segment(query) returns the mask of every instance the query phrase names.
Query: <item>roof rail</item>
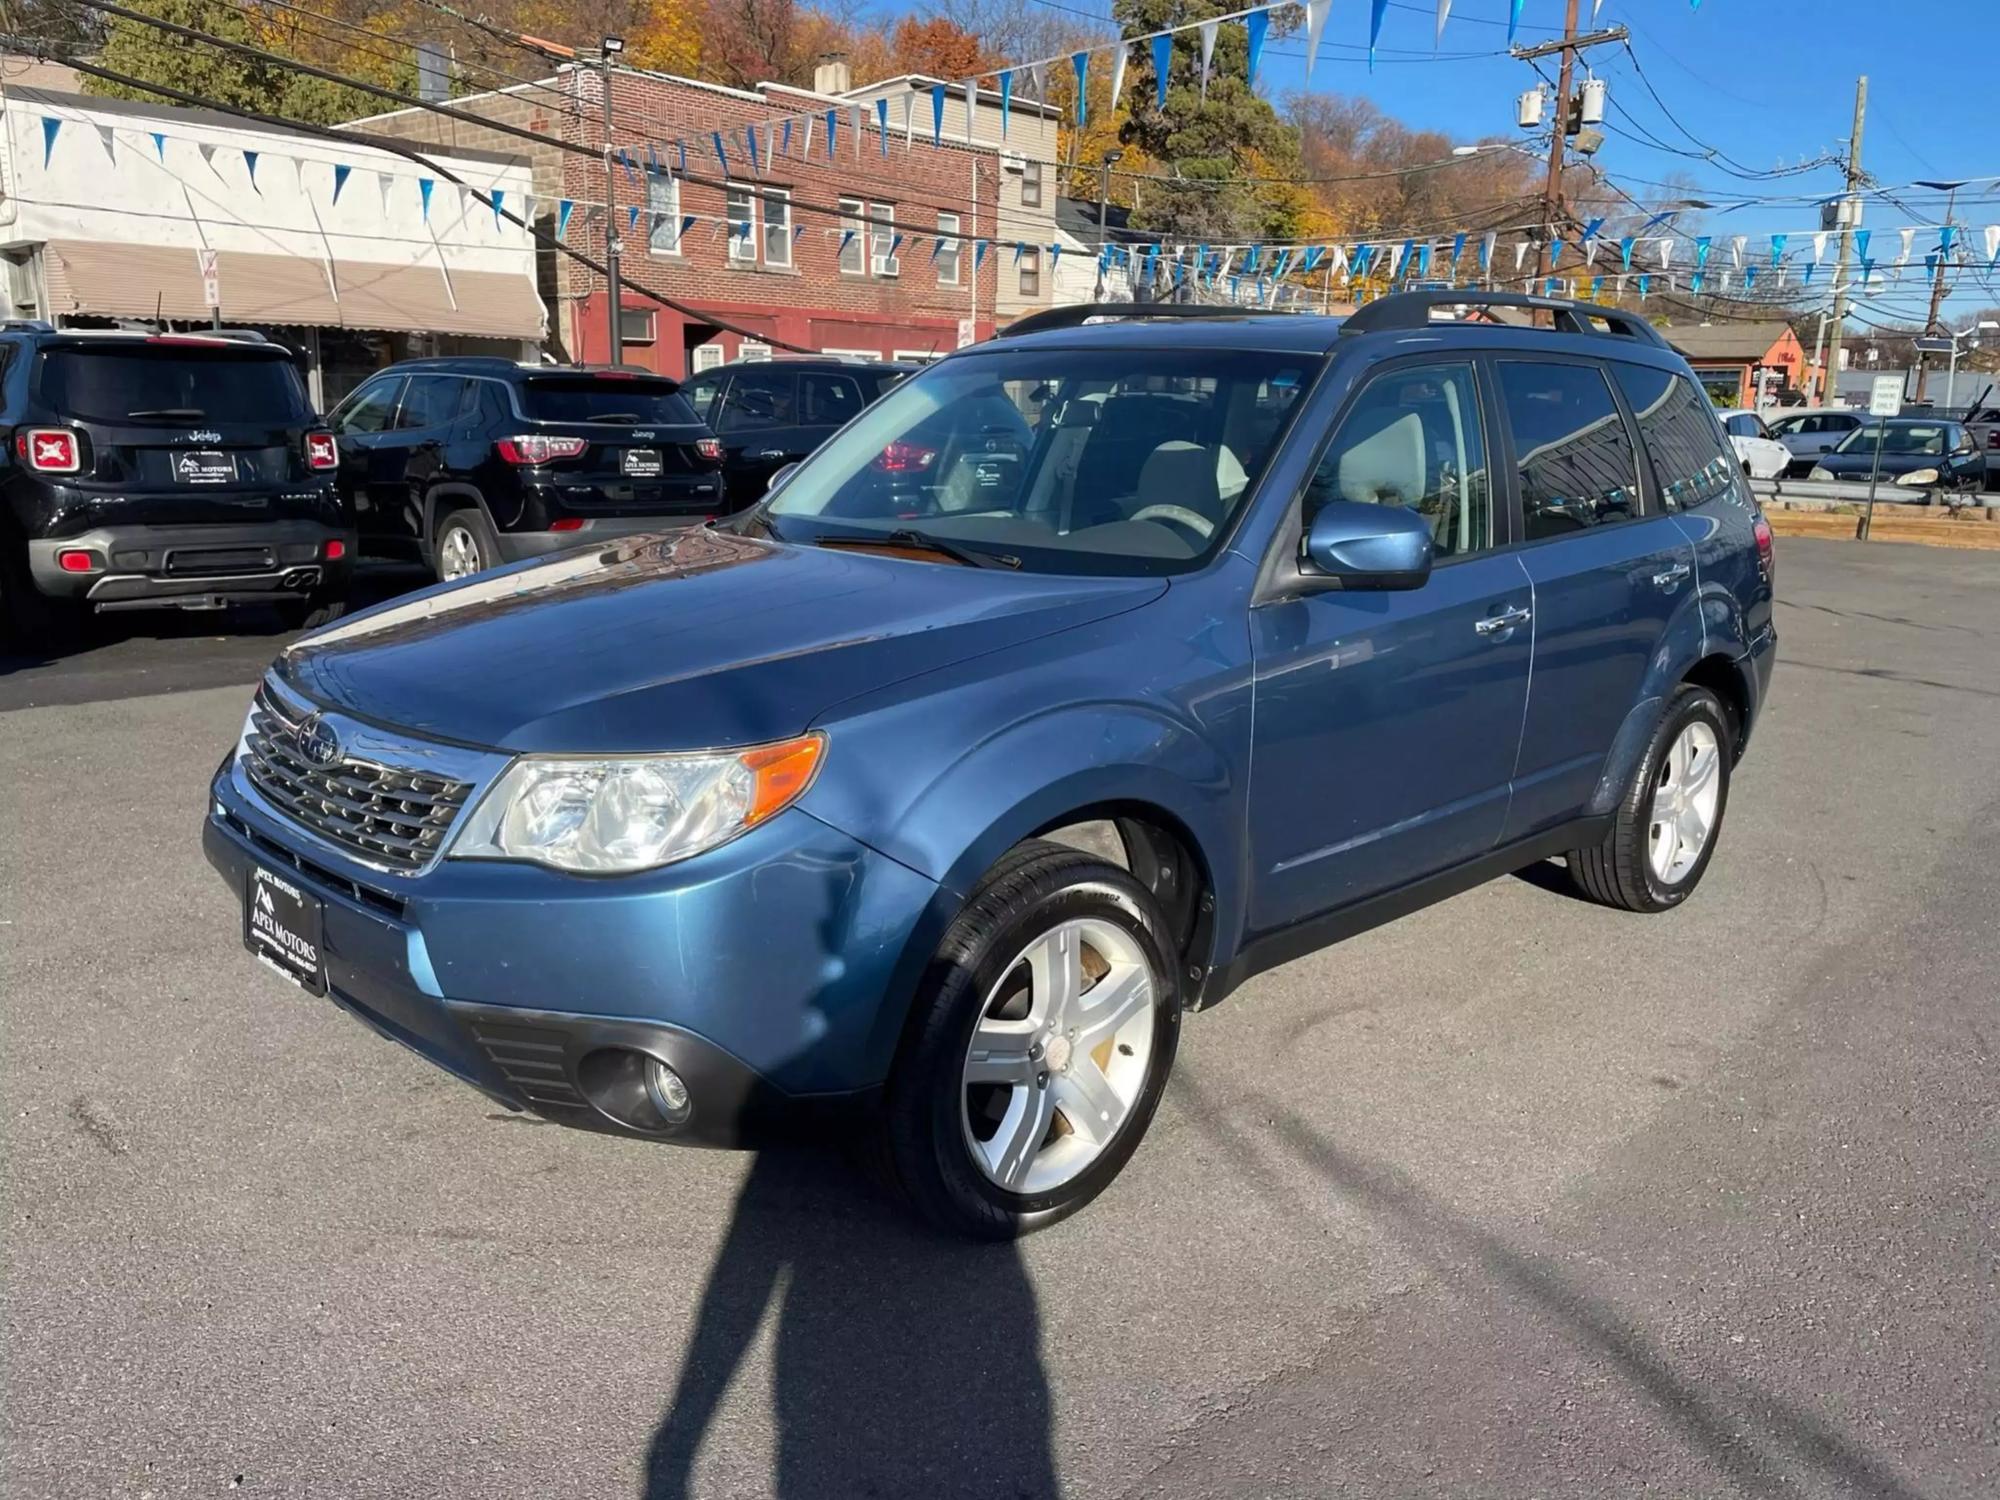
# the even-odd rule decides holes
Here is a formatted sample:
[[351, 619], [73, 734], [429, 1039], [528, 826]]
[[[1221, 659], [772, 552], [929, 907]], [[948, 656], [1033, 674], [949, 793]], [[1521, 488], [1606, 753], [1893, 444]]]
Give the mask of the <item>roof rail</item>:
[[1368, 303], [1342, 320], [1341, 333], [1348, 334], [1424, 328], [1430, 326], [1432, 310], [1439, 307], [1506, 307], [1546, 310], [1553, 314], [1558, 331], [1589, 336], [1603, 336], [1590, 320], [1602, 321], [1613, 336], [1628, 337], [1663, 348], [1669, 347], [1665, 338], [1649, 322], [1626, 310], [1534, 294], [1461, 288], [1394, 293]]
[[55, 332], [54, 325], [47, 320], [35, 318], [0, 318], [0, 331], [9, 332]]
[[1084, 303], [1050, 308], [1026, 315], [999, 330], [994, 337], [1010, 337], [1078, 327], [1094, 317], [1131, 320], [1170, 319], [1235, 318], [1278, 315], [1277, 310], [1206, 304], [1139, 303]]

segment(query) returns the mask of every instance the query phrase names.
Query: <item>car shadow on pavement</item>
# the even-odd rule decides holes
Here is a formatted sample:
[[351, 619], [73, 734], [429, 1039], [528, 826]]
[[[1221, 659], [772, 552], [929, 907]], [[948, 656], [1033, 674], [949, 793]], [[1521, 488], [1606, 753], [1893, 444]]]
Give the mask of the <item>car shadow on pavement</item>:
[[1736, 1493], [1774, 1496], [1798, 1493], [1798, 1486], [1782, 1472], [1786, 1462], [1832, 1482], [1840, 1492], [1897, 1500], [1920, 1500], [1920, 1494], [1822, 1417], [1789, 1403], [1749, 1379], [1705, 1372], [1699, 1382], [1677, 1373], [1673, 1359], [1611, 1305], [1577, 1289], [1558, 1275], [1559, 1258], [1528, 1252], [1479, 1227], [1386, 1164], [1343, 1147], [1275, 1099], [1253, 1093], [1234, 1098], [1226, 1111], [1183, 1071], [1174, 1081], [1179, 1111], [1245, 1165], [1241, 1175], [1261, 1190], [1292, 1202], [1294, 1190], [1278, 1183], [1257, 1158], [1257, 1146], [1226, 1122], [1232, 1117], [1262, 1122], [1274, 1145], [1436, 1270], [1484, 1277], [1575, 1342], [1654, 1404], [1669, 1426], [1727, 1475]]
[[643, 1493], [647, 1500], [677, 1500], [709, 1490], [695, 1486], [697, 1451], [715, 1432], [724, 1397], [767, 1319], [772, 1323], [771, 1405], [775, 1454], [768, 1490], [783, 1497], [881, 1495], [1037, 1497], [1057, 1494], [1048, 1387], [1041, 1361], [1037, 1303], [1018, 1249], [1012, 1244], [980, 1245], [945, 1239], [860, 1187], [851, 1166], [832, 1152], [791, 1149], [762, 1152], [753, 1162], [708, 1279], [673, 1394], [649, 1446]]

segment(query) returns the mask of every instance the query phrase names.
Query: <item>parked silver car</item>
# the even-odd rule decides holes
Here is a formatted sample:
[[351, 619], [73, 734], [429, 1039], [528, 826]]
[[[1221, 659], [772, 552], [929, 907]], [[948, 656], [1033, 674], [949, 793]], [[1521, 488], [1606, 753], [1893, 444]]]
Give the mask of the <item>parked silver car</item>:
[[1832, 451], [1847, 435], [1863, 425], [1865, 414], [1850, 409], [1821, 407], [1793, 411], [1769, 425], [1770, 435], [1794, 456], [1785, 473], [1795, 477], [1807, 475], [1819, 455]]

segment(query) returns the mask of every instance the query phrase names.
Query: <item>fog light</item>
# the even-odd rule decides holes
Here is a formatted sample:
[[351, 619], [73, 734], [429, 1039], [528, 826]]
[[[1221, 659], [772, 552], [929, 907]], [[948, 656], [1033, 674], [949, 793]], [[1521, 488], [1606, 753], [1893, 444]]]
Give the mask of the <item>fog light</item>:
[[649, 1060], [645, 1076], [647, 1096], [667, 1125], [677, 1127], [685, 1124], [692, 1115], [692, 1101], [684, 1081], [672, 1068], [657, 1060]]

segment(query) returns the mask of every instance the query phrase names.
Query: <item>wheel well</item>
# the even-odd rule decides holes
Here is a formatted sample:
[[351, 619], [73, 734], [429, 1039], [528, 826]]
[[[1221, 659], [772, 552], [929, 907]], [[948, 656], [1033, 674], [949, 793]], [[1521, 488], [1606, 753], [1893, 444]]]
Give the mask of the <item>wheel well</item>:
[[483, 498], [477, 491], [461, 486], [435, 487], [425, 496], [424, 522], [426, 546], [434, 538], [440, 519], [450, 512], [461, 509], [485, 510]]
[[1682, 680], [1711, 690], [1721, 700], [1731, 717], [1732, 737], [1736, 753], [1740, 756], [1746, 736], [1749, 708], [1746, 686], [1740, 673], [1728, 657], [1718, 654], [1703, 658], [1692, 666]]
[[[1034, 836], [1077, 847], [1123, 867], [1151, 891], [1165, 913], [1184, 965], [1205, 973], [1211, 953], [1213, 936], [1214, 888], [1211, 870], [1198, 843], [1180, 820], [1155, 805], [1140, 803], [1110, 803], [1075, 810], [1037, 830]], [[1190, 997], [1199, 992], [1199, 974], [1189, 988]]]

